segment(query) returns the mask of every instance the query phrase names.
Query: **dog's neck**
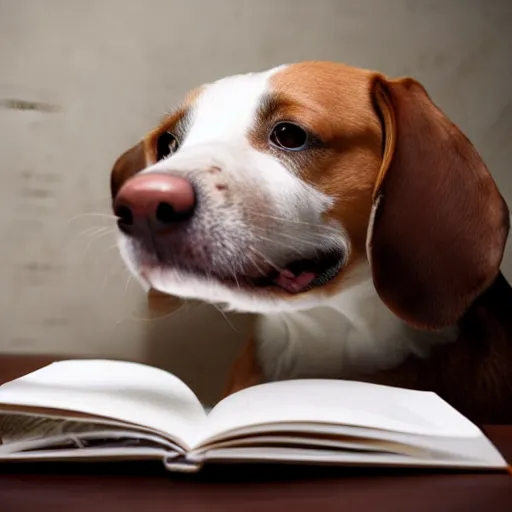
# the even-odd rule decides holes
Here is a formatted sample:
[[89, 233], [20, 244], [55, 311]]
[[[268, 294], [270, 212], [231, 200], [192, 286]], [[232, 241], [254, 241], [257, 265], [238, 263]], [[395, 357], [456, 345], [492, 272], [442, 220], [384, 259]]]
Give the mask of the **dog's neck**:
[[267, 380], [278, 380], [292, 378], [352, 378], [397, 366], [411, 355], [427, 357], [433, 346], [457, 339], [457, 327], [436, 333], [420, 331], [410, 328], [390, 311], [375, 292], [368, 263], [363, 263], [355, 270], [342, 292], [329, 298], [316, 307], [305, 311], [284, 312], [258, 317], [255, 333], [258, 350], [258, 357]]

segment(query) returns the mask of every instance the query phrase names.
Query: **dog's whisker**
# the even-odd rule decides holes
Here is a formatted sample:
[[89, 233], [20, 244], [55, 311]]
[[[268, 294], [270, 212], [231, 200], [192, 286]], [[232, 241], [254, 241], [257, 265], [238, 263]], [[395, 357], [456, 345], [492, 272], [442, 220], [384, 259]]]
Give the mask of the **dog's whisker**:
[[325, 242], [326, 238], [327, 237], [312, 233], [306, 237], [304, 233], [300, 236], [295, 236], [288, 233], [281, 233], [278, 235], [288, 239], [296, 241], [301, 244], [304, 243], [311, 245], [309, 246], [317, 247], [319, 242]]
[[237, 329], [234, 326], [222, 309], [215, 304], [212, 303], [212, 304], [217, 311], [221, 314], [226, 322], [234, 332], [239, 333]]
[[99, 230], [103, 231], [104, 230], [108, 228], [104, 227], [93, 226], [85, 229], [78, 233], [76, 234], [80, 237], [84, 237], [93, 235], [93, 234]]
[[132, 283], [133, 277], [131, 273], [128, 273], [127, 282], [126, 280], [125, 288], [125, 292], [127, 293], [129, 292], [130, 284]]
[[92, 227], [86, 229], [79, 234], [79, 236], [90, 236], [94, 237], [103, 233], [110, 232], [114, 232], [114, 230], [110, 227]]
[[312, 227], [316, 229], [337, 234], [339, 234], [339, 230], [331, 226], [328, 226], [295, 219], [290, 219], [261, 213], [249, 209], [247, 210], [250, 215], [269, 219], [274, 220], [281, 222]]
[[[126, 267], [125, 267], [123, 262], [119, 260], [118, 246], [117, 244], [113, 244], [113, 245], [104, 248], [103, 252], [98, 251], [98, 254], [96, 259], [95, 260], [94, 265], [94, 269], [97, 269], [101, 259], [104, 258], [108, 257], [109, 261], [114, 261], [124, 269], [127, 271]], [[113, 260], [110, 259], [110, 256], [113, 250], [116, 250], [116, 258]]]
[[258, 256], [264, 260], [268, 265], [278, 272], [281, 272], [282, 270], [281, 268], [269, 259], [269, 258], [252, 246], [247, 247], [257, 255], [255, 256]]
[[302, 252], [300, 248], [294, 247], [289, 244], [286, 243], [279, 240], [274, 240], [270, 238], [266, 237], [262, 235], [258, 235], [258, 241], [264, 241], [269, 242], [272, 244], [281, 245], [279, 246], [283, 247], [288, 250], [295, 252], [301, 256]]
[[[259, 240], [263, 240], [271, 243], [272, 244], [276, 244], [296, 252], [300, 254], [302, 253], [302, 247], [296, 247], [285, 243], [280, 240], [270, 238], [260, 234], [256, 235]], [[312, 241], [290, 236], [283, 236], [286, 235], [282, 233], [278, 236], [282, 236], [296, 242], [298, 246], [301, 246], [305, 244], [316, 248], [319, 244], [312, 242]], [[254, 231], [258, 231], [257, 229]]]
[[83, 253], [83, 258], [85, 262], [88, 254], [89, 249], [91, 248], [92, 244], [105, 236], [105, 235], [112, 234], [112, 232], [110, 231], [104, 231], [106, 232], [102, 232], [94, 237], [91, 237], [88, 242], [84, 248]]
[[252, 264], [256, 270], [262, 277], [265, 277], [266, 276], [266, 272], [264, 272], [257, 262], [251, 255], [252, 254], [247, 254], [247, 256], [249, 260]]
[[124, 317], [118, 320], [112, 327], [112, 331], [116, 329], [121, 324], [126, 321], [140, 322], [149, 323], [160, 321], [168, 319], [181, 312], [185, 312], [185, 310], [189, 308], [190, 304], [188, 301], [184, 300], [182, 304], [176, 309], [164, 315], [156, 317], [140, 317], [132, 315]]
[[241, 289], [237, 276], [235, 272], [233, 272], [231, 273], [234, 280], [237, 286], [238, 290], [242, 290]]
[[116, 250], [116, 252], [119, 248], [118, 244], [116, 243], [110, 246], [105, 248], [105, 254], [109, 253], [114, 250]]
[[104, 230], [100, 231], [97, 231], [91, 234], [87, 245], [89, 245], [94, 242], [99, 240], [107, 235], [110, 235], [114, 233], [110, 230], [102, 231]]
[[89, 213], [84, 213], [76, 215], [67, 220], [68, 225], [78, 220], [83, 218], [87, 218], [91, 217], [107, 219], [112, 221], [116, 221], [117, 219], [116, 215], [97, 212], [91, 212]]
[[[321, 233], [302, 233], [292, 234], [284, 232], [280, 232], [278, 236], [282, 237], [297, 241], [299, 243], [308, 243], [313, 244], [316, 246], [319, 242], [323, 242], [330, 239], [330, 235]], [[252, 229], [258, 232], [268, 233], [268, 230], [265, 229], [258, 226], [253, 226]]]
[[183, 300], [183, 302], [178, 308], [174, 309], [168, 313], [160, 316], [146, 317], [137, 317], [131, 316], [131, 320], [148, 322], [159, 321], [167, 319], [172, 317], [178, 313], [182, 312], [186, 309], [189, 309], [190, 305], [189, 301]]

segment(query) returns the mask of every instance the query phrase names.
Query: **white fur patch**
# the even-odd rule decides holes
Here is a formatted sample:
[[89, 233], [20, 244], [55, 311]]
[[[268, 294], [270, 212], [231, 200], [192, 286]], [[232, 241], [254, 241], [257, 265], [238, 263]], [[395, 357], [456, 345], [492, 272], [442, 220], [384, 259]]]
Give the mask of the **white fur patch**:
[[457, 328], [451, 328], [438, 332], [417, 331], [401, 321], [385, 306], [376, 293], [368, 264], [362, 263], [344, 281], [343, 290], [336, 295], [325, 299], [310, 310], [295, 312], [284, 312], [259, 317], [256, 326], [255, 338], [257, 342], [259, 359], [268, 380], [281, 380], [293, 378], [352, 378], [358, 374], [391, 368], [399, 364], [411, 353], [425, 358], [435, 345], [456, 340]]

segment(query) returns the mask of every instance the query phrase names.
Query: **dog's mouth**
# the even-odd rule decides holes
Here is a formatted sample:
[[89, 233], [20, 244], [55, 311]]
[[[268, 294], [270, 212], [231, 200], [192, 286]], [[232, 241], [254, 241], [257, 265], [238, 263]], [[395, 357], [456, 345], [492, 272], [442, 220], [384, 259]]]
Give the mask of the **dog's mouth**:
[[203, 278], [210, 281], [213, 279], [234, 290], [247, 291], [254, 291], [259, 290], [269, 292], [283, 291], [289, 294], [299, 294], [323, 286], [338, 276], [346, 262], [346, 252], [340, 249], [333, 249], [326, 251], [320, 252], [311, 257], [307, 257], [291, 261], [285, 265], [278, 267], [274, 265], [259, 263], [255, 271], [248, 273], [223, 272], [212, 268], [208, 270], [191, 264], [190, 260], [186, 265], [175, 262], [158, 262], [142, 265], [140, 271], [145, 280], [150, 282], [154, 270], [159, 274], [168, 270], [181, 274], [181, 280], [187, 276], [194, 278]]
[[341, 271], [344, 266], [346, 257], [345, 252], [340, 250], [330, 250], [318, 254], [314, 257], [295, 260], [280, 268], [273, 268], [268, 274], [254, 278], [245, 278], [254, 288], [278, 288], [292, 294], [302, 293], [326, 284], [337, 276]]
[[232, 255], [229, 259], [224, 251], [215, 251], [206, 244], [191, 244], [173, 240], [175, 244], [149, 239], [135, 245], [134, 256], [140, 277], [149, 284], [158, 289], [172, 290], [174, 280], [178, 290], [189, 279], [197, 287], [202, 280], [208, 283], [214, 281], [234, 291], [270, 294], [278, 294], [283, 292], [293, 295], [300, 294], [325, 285], [337, 277], [345, 266], [348, 256], [347, 248], [339, 241], [305, 251], [297, 257], [288, 260], [283, 256], [248, 243], [244, 249], [239, 249], [239, 258]]

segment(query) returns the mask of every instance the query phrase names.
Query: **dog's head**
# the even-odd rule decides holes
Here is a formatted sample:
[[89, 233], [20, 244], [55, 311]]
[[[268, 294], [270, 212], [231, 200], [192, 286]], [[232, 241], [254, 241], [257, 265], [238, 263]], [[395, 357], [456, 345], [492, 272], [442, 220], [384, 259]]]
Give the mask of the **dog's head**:
[[390, 80], [377, 73], [333, 63], [307, 62], [273, 69], [267, 72], [230, 77], [202, 87], [189, 94], [180, 108], [116, 161], [111, 176], [113, 208], [119, 219], [121, 252], [130, 268], [144, 284], [170, 294], [220, 303], [237, 310], [264, 312], [311, 307], [355, 281], [358, 268], [370, 261], [375, 289], [391, 310], [413, 325], [436, 328], [455, 322], [498, 273], [508, 230], [508, 210], [489, 172], [469, 141], [432, 102], [422, 86], [412, 79]]

